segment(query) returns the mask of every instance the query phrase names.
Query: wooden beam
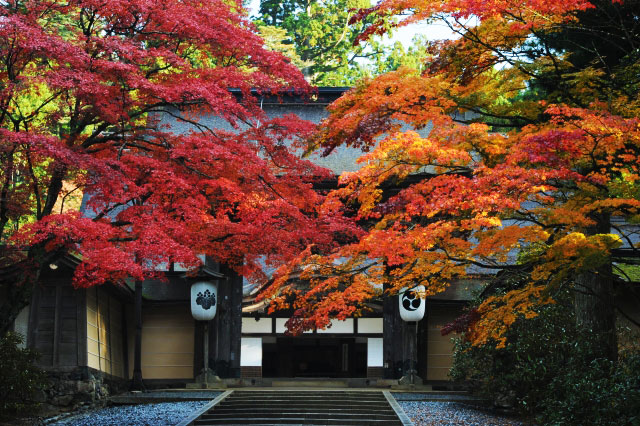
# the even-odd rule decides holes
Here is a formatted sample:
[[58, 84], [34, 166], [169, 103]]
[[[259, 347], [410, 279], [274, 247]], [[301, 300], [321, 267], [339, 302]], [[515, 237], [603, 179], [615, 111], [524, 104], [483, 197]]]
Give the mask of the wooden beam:
[[404, 333], [403, 322], [399, 316], [399, 312], [397, 296], [384, 296], [383, 303], [383, 355], [384, 379], [396, 379], [400, 378], [403, 370], [404, 351], [403, 338]]
[[[203, 342], [204, 325], [202, 321], [196, 321], [194, 318], [194, 348], [193, 373], [194, 377], [198, 376], [204, 367]], [[210, 344], [210, 349], [209, 354], [212, 355], [211, 350], [212, 345]], [[214, 328], [212, 324], [210, 329]], [[208, 341], [211, 343], [211, 337]]]
[[232, 377], [239, 378], [241, 374], [240, 362], [241, 352], [242, 309], [242, 291], [243, 277], [233, 271], [230, 271], [230, 304], [229, 308], [231, 312], [230, 319], [230, 364]]
[[88, 353], [87, 330], [87, 322], [86, 289], [75, 289], [76, 311], [76, 323], [77, 327], [76, 331], [77, 339], [77, 358], [79, 366], [88, 366]]
[[36, 335], [37, 329], [39, 308], [40, 296], [40, 284], [34, 284], [29, 314], [28, 328], [27, 339], [27, 347], [33, 349], [36, 347]]
[[55, 289], [54, 319], [53, 330], [53, 359], [52, 366], [59, 366], [59, 352], [61, 329], [60, 331], [61, 324], [62, 298], [62, 289], [60, 284], [56, 282]]
[[217, 375], [222, 378], [229, 378], [230, 358], [230, 318], [231, 312], [229, 308], [230, 302], [229, 285], [231, 284], [227, 281], [220, 281], [218, 288], [218, 309], [215, 321], [215, 327], [211, 327], [212, 331], [215, 330], [215, 336], [210, 336], [210, 342], [215, 341], [215, 367]]
[[122, 336], [123, 366], [123, 379], [129, 379], [129, 350], [128, 331], [128, 327], [126, 303], [122, 302], [121, 329]]
[[427, 372], [428, 364], [427, 366], [428, 346], [428, 334], [429, 312], [428, 308], [425, 317], [418, 323], [417, 352], [417, 358], [418, 364], [417, 366], [418, 374], [423, 380], [427, 380]]

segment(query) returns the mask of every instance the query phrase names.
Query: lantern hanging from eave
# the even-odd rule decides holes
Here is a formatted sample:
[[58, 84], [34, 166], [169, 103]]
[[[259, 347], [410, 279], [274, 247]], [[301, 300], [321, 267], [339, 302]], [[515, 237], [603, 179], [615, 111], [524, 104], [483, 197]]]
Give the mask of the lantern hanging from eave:
[[218, 300], [217, 295], [217, 284], [207, 281], [199, 281], [191, 284], [191, 312], [194, 319], [201, 321], [208, 321], [213, 319], [216, 313]]
[[400, 290], [398, 298], [399, 300], [399, 309], [402, 320], [409, 322], [416, 322], [421, 320], [425, 314], [425, 307], [426, 303], [425, 296], [425, 288], [423, 285], [419, 285], [410, 289], [405, 287]]

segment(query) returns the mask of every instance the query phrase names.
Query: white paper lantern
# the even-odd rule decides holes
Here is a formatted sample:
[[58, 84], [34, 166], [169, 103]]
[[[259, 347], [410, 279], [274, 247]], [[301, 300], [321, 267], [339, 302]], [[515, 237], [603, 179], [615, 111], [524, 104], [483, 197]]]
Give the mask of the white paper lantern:
[[217, 284], [206, 281], [201, 281], [191, 284], [191, 312], [194, 319], [201, 321], [208, 321], [213, 319], [216, 313], [218, 300], [217, 295]]
[[402, 320], [409, 322], [414, 322], [419, 321], [424, 317], [426, 301], [424, 296], [425, 288], [423, 285], [419, 285], [410, 289], [406, 288], [401, 289], [398, 299], [399, 299], [399, 309]]

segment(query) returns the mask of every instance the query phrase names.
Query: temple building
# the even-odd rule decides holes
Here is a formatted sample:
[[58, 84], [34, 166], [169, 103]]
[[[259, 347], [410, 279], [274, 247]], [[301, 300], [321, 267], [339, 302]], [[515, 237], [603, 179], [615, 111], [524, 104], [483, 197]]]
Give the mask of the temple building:
[[[267, 314], [267, 304], [255, 302], [256, 289], [233, 271], [206, 258], [198, 278], [188, 277], [179, 264], [166, 265], [167, 282], [148, 280], [138, 284], [139, 299], [136, 305], [136, 285], [132, 282], [125, 286], [107, 285], [85, 289], [73, 289], [71, 278], [78, 261], [70, 255], [49, 267], [42, 275], [41, 284], [35, 291], [31, 305], [24, 310], [16, 321], [15, 328], [26, 336], [27, 345], [42, 353], [39, 364], [49, 370], [71, 372], [79, 377], [100, 375], [124, 383], [134, 378], [137, 346], [140, 350], [139, 360], [142, 379], [147, 387], [166, 386], [183, 386], [194, 381], [205, 364], [204, 353], [208, 353], [208, 364], [224, 382], [234, 385], [276, 386], [291, 381], [329, 380], [340, 386], [391, 386], [414, 369], [421, 380], [434, 386], [447, 386], [452, 357], [451, 336], [441, 336], [441, 327], [456, 318], [474, 292], [483, 287], [483, 277], [452, 283], [446, 291], [426, 299], [426, 314], [420, 322], [407, 322], [400, 319], [398, 297], [390, 297], [373, 304], [366, 316], [333, 322], [328, 329], [309, 331], [295, 338], [286, 334], [285, 323], [290, 315], [286, 312]], [[265, 97], [260, 105], [270, 117], [293, 113], [304, 119], [318, 122], [327, 115], [326, 107], [344, 92], [345, 88], [320, 88], [313, 101], [304, 101], [293, 95], [280, 99]], [[204, 339], [205, 323], [194, 320], [190, 308], [190, 287], [195, 279], [217, 283], [217, 315], [206, 326], [208, 337]], [[332, 170], [336, 176], [343, 172], [355, 170], [359, 150], [341, 147], [327, 157], [313, 159], [319, 164]], [[188, 125], [168, 116], [161, 118], [177, 132], [188, 131]], [[229, 129], [227, 122], [215, 117], [203, 117], [209, 126]]]

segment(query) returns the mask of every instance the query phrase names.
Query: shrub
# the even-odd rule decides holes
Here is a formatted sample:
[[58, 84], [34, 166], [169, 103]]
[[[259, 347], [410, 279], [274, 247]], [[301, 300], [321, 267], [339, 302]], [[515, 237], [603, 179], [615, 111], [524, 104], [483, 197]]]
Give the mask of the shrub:
[[35, 351], [28, 349], [22, 349], [17, 346], [24, 341], [19, 333], [9, 332], [4, 336], [0, 337], [0, 418], [18, 414], [36, 405], [33, 399], [35, 392], [46, 385], [46, 378], [44, 372], [38, 368], [34, 364], [38, 357]]
[[575, 357], [571, 360], [565, 372], [552, 379], [547, 390], [548, 396], [539, 407], [538, 419], [545, 424], [554, 425], [640, 425], [640, 354], [637, 353], [621, 359], [617, 364], [605, 359], [596, 359], [588, 363], [580, 362]]
[[540, 392], [564, 366], [571, 350], [566, 340], [566, 335], [575, 333], [572, 328], [562, 325], [571, 320], [571, 314], [557, 305], [548, 305], [540, 308], [538, 316], [532, 319], [516, 321], [507, 335], [507, 343], [505, 349], [496, 349], [495, 344], [474, 347], [462, 339], [458, 339], [455, 345], [453, 367], [450, 374], [454, 380], [468, 380], [478, 393], [494, 401], [500, 401], [505, 405], [512, 405], [524, 414], [531, 414], [545, 397], [544, 392]]
[[607, 425], [640, 424], [640, 351], [636, 345], [622, 352], [618, 363], [603, 359], [590, 359], [590, 337], [577, 332], [569, 294], [558, 298], [558, 304], [540, 307], [536, 318], [517, 320], [508, 333], [506, 348], [496, 350], [495, 345], [473, 347], [461, 337], [455, 340], [453, 367], [449, 373], [454, 380], [467, 380], [477, 393], [492, 400], [510, 404], [523, 414], [536, 417], [542, 424]]

